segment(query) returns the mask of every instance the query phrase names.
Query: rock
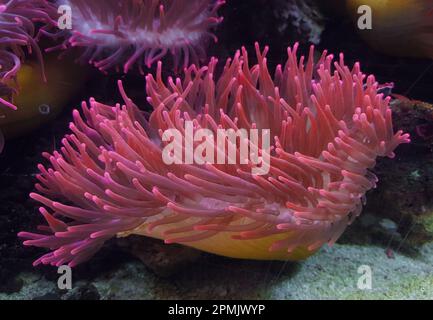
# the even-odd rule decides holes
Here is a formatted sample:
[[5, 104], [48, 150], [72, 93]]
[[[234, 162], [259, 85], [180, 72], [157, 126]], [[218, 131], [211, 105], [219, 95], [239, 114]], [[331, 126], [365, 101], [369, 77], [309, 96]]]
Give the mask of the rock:
[[74, 288], [63, 295], [62, 299], [65, 300], [99, 300], [100, 296], [98, 291], [96, 287], [92, 284], [87, 284]]
[[278, 31], [283, 37], [300, 39], [307, 43], [318, 44], [321, 39], [321, 35], [324, 29], [324, 17], [318, 9], [313, 0], [293, 0], [289, 1], [285, 0], [275, 1], [273, 11], [275, 18], [276, 27]]
[[43, 295], [32, 298], [32, 300], [60, 300], [61, 296], [59, 293], [55, 292], [50, 292]]
[[[101, 299], [262, 299], [431, 299], [433, 295], [433, 243], [421, 246], [418, 257], [409, 257], [398, 252], [394, 252], [394, 258], [390, 259], [383, 248], [375, 246], [335, 244], [332, 248], [324, 247], [318, 253], [302, 263], [297, 263], [294, 272], [284, 272], [285, 264], [273, 261], [263, 262], [231, 259], [208, 255], [202, 256], [185, 272], [172, 275], [169, 279], [159, 277], [145, 267], [138, 261], [131, 261], [120, 264], [116, 272], [102, 273], [90, 282], [77, 282], [77, 288], [61, 297], [57, 294], [57, 290], [44, 281], [43, 277], [37, 280], [33, 277], [27, 281], [19, 293], [8, 295], [0, 294], [0, 299], [64, 299], [71, 296], [75, 298], [97, 297], [96, 290]], [[371, 288], [358, 287], [359, 278], [364, 274], [361, 269], [371, 271]]]
[[158, 275], [164, 277], [168, 277], [190, 265], [201, 256], [201, 252], [185, 246], [177, 245], [168, 245], [159, 240], [138, 236], [130, 236], [123, 239], [119, 239], [119, 246], [123, 247], [124, 249], [139, 259], [141, 262]]
[[346, 231], [340, 239], [338, 243], [373, 244], [379, 244], [389, 249], [400, 250], [408, 254], [415, 254], [421, 245], [433, 240], [433, 120], [433, 106], [427, 103], [402, 98], [392, 101], [393, 118], [395, 130], [402, 130], [411, 134], [411, 143], [397, 147], [395, 159], [382, 158], [378, 160], [373, 172], [379, 178], [378, 187], [366, 194], [367, 203], [361, 215]]
[[392, 103], [394, 123], [394, 128], [403, 130], [411, 134], [411, 143], [398, 147], [395, 160], [382, 159], [373, 171], [379, 178], [378, 188], [367, 195], [367, 205], [364, 212], [373, 214], [379, 217], [392, 221], [396, 224], [398, 232], [406, 242], [415, 247], [426, 242], [433, 240], [433, 203], [432, 199], [433, 187], [433, 106], [426, 103], [406, 99], [402, 100], [396, 100]]
[[23, 285], [23, 280], [14, 276], [11, 276], [0, 283], [0, 292], [2, 292], [8, 294], [16, 292], [19, 292]]
[[396, 232], [398, 227], [396, 223], [393, 221], [389, 219], [383, 219], [379, 221], [379, 225], [385, 230], [386, 230], [391, 233], [392, 233]]
[[320, 41], [325, 25], [323, 16], [319, 10], [313, 0], [250, 0], [248, 1], [233, 1], [226, 4], [221, 10], [221, 14], [224, 18], [224, 22], [217, 28], [216, 33], [219, 39], [218, 43], [223, 44], [222, 46], [215, 46], [210, 48], [210, 54], [218, 57], [223, 60], [227, 57], [231, 57], [234, 52], [244, 45], [249, 51], [254, 51], [254, 42], [258, 42], [261, 46], [268, 45], [271, 49], [268, 54], [268, 60], [271, 66], [275, 63], [282, 63], [287, 53], [287, 46], [292, 45], [296, 42], [302, 43], [301, 50], [308, 50], [310, 43], [316, 44]]

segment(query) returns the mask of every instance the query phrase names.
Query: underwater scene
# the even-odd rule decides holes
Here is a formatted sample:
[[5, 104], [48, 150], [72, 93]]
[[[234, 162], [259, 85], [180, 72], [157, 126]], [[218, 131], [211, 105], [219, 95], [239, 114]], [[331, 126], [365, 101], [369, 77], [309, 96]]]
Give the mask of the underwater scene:
[[[0, 0], [0, 300], [413, 300], [433, 300], [433, 0], [7, 0]], [[219, 315], [260, 314], [262, 304], [236, 305], [236, 309], [219, 308]], [[199, 317], [209, 310], [187, 309], [171, 304], [167, 314]]]

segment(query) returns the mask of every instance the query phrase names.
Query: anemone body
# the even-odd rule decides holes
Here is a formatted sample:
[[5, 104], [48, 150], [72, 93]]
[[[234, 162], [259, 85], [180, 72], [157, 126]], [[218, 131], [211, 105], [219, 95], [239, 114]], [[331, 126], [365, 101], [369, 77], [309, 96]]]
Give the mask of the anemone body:
[[[360, 213], [366, 191], [376, 186], [377, 178], [368, 170], [374, 167], [377, 156], [394, 156], [393, 151], [399, 144], [408, 142], [408, 134], [393, 131], [389, 99], [378, 93], [378, 85], [374, 77], [363, 75], [357, 62], [351, 71], [344, 63], [342, 54], [337, 62], [325, 52], [316, 63], [312, 46], [308, 57], [297, 58], [297, 45], [288, 49], [287, 64], [277, 66], [274, 77], [268, 71], [266, 58], [267, 48], [262, 51], [256, 43], [257, 64], [250, 67], [246, 50], [242, 49], [227, 61], [220, 77], [215, 79], [216, 59], [212, 59], [208, 66], [200, 68], [193, 65], [186, 69], [183, 78], [163, 80], [159, 62], [156, 77], [148, 74], [146, 81], [148, 102], [155, 108], [148, 119], [129, 98], [119, 82], [125, 105], [108, 106], [91, 99], [89, 104], [82, 102], [82, 116], [76, 109], [73, 113], [74, 122], [70, 124], [71, 134], [64, 137], [62, 150], [43, 154], [50, 163], [50, 167], [40, 166], [39, 183], [31, 197], [43, 205], [39, 210], [49, 224], [40, 228], [41, 233], [20, 232], [25, 245], [49, 248], [50, 252], [38, 259], [35, 263], [58, 265], [68, 263], [73, 266], [90, 258], [110, 237], [139, 234], [162, 239], [167, 243], [178, 243], [225, 256], [254, 259], [301, 259], [313, 253], [324, 244], [335, 242], [348, 224]], [[252, 164], [165, 164], [162, 160], [162, 149], [168, 144], [162, 138], [165, 129], [176, 128], [182, 131], [186, 120], [194, 121], [194, 130], [206, 128], [214, 132], [219, 128], [230, 129], [271, 129], [272, 143], [269, 174], [264, 175], [251, 174]], [[222, 151], [217, 144], [215, 153]]]
[[[17, 91], [16, 76], [27, 53], [35, 53], [41, 64], [43, 79], [45, 80], [41, 51], [36, 41], [39, 33], [46, 31], [57, 24], [55, 18], [57, 14], [57, 10], [53, 4], [45, 0], [0, 0], [0, 105], [15, 109], [16, 107], [12, 102], [13, 96]], [[41, 24], [39, 28], [35, 27], [35, 23]]]
[[191, 63], [197, 63], [206, 57], [203, 47], [209, 38], [218, 39], [208, 30], [220, 23], [222, 19], [217, 17], [217, 12], [224, 0], [193, 0], [189, 1], [177, 0], [96, 0], [92, 1], [80, 0], [67, 0], [59, 2], [72, 8], [72, 31], [66, 36], [67, 40], [61, 45], [55, 48], [68, 49], [79, 46], [83, 51], [79, 61], [84, 62], [89, 62], [103, 72], [113, 69], [126, 73], [135, 65], [142, 73], [144, 67], [148, 67], [171, 52], [173, 57], [175, 67], [182, 66], [187, 66]]

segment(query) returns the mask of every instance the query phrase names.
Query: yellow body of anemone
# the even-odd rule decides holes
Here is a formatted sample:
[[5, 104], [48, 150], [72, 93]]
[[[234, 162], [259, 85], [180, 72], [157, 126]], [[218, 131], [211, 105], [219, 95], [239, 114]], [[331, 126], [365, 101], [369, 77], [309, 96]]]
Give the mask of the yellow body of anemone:
[[[314, 254], [317, 250], [310, 250], [305, 247], [298, 247], [289, 252], [285, 249], [271, 251], [270, 248], [274, 242], [288, 238], [289, 233], [283, 233], [257, 239], [250, 239], [240, 240], [232, 238], [233, 233], [227, 232], [219, 232], [213, 236], [202, 240], [187, 242], [183, 242], [180, 244], [210, 253], [232, 258], [260, 260], [287, 260], [294, 261], [303, 260]], [[150, 231], [148, 228], [149, 224], [145, 223], [139, 227], [127, 233], [119, 233], [118, 236], [123, 237], [133, 234], [164, 240], [168, 238], [166, 231], [174, 227], [172, 226], [163, 225], [155, 228]], [[292, 237], [300, 236], [299, 231], [290, 233]], [[175, 228], [181, 228], [183, 224], [177, 224]], [[183, 236], [188, 236], [192, 233], [184, 233]]]
[[367, 5], [371, 7], [372, 11], [372, 29], [368, 30], [359, 30], [360, 34], [371, 47], [386, 54], [398, 56], [416, 57], [433, 58], [433, 0], [347, 0], [346, 4], [348, 12], [356, 21], [360, 16], [357, 11], [361, 5]]
[[[6, 138], [12, 138], [21, 136], [43, 125], [56, 117], [69, 100], [74, 92], [81, 86], [83, 74], [77, 71], [77, 67], [65, 61], [59, 61], [56, 59], [46, 60], [45, 69], [48, 81], [45, 83], [42, 79], [39, 65], [32, 63], [27, 63], [22, 66], [17, 76], [18, 90], [16, 95], [14, 95], [13, 102], [19, 109], [13, 110], [6, 108], [0, 108], [0, 129], [4, 134]], [[15, 83], [11, 82], [10, 85], [16, 87]]]

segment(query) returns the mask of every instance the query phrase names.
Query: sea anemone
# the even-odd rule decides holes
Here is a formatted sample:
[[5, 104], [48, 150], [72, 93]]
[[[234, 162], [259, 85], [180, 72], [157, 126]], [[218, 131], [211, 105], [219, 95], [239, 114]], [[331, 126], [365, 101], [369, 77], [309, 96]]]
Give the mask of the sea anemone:
[[[398, 56], [414, 57], [433, 58], [433, 0], [349, 0], [345, 1], [349, 11], [354, 18], [355, 22], [359, 19], [358, 8], [363, 5], [369, 6], [372, 10], [372, 29], [358, 30], [362, 37], [374, 48], [389, 55]], [[344, 3], [339, 4], [344, 7]]]
[[[16, 110], [16, 106], [12, 102], [14, 93], [17, 93], [16, 78], [17, 74], [26, 55], [25, 50], [28, 54], [35, 53], [42, 67], [42, 76], [45, 81], [42, 53], [36, 41], [40, 31], [44, 32], [52, 27], [57, 25], [55, 18], [57, 14], [57, 10], [53, 4], [44, 0], [0, 0], [0, 106], [5, 106]], [[34, 26], [38, 23], [38, 27]]]
[[[257, 64], [250, 68], [247, 51], [243, 48], [227, 61], [220, 77], [215, 81], [217, 60], [213, 58], [207, 66], [200, 68], [193, 65], [185, 69], [183, 79], [168, 78], [166, 84], [162, 78], [162, 64], [158, 62], [156, 78], [148, 74], [146, 81], [148, 101], [154, 109], [148, 119], [126, 94], [120, 81], [119, 88], [124, 100], [124, 105], [107, 106], [92, 99], [82, 103], [83, 118], [78, 110], [73, 111], [74, 122], [70, 124], [71, 133], [62, 140], [63, 147], [52, 154], [44, 153], [51, 167], [39, 166], [37, 192], [30, 196], [43, 205], [39, 210], [49, 225], [40, 227], [41, 233], [20, 232], [25, 245], [47, 248], [52, 250], [33, 262], [58, 266], [67, 263], [74, 266], [88, 259], [111, 237], [138, 234], [161, 239], [168, 243], [178, 243], [216, 254], [237, 258], [294, 260], [306, 258], [326, 243], [333, 244], [352, 220], [360, 214], [366, 191], [376, 186], [377, 179], [370, 171], [378, 156], [394, 157], [393, 151], [399, 144], [409, 142], [409, 136], [400, 131], [394, 134], [389, 99], [378, 93], [378, 84], [373, 76], [363, 75], [357, 62], [351, 71], [345, 64], [342, 53], [337, 61], [325, 51], [315, 64], [313, 46], [307, 58], [297, 56], [298, 45], [288, 49], [288, 59], [284, 66], [278, 65], [272, 79], [267, 66], [267, 46], [262, 52], [256, 43]], [[213, 134], [219, 129], [270, 129], [272, 138], [269, 173], [261, 175], [252, 173], [253, 163], [239, 164], [166, 164], [162, 159], [163, 150], [170, 143], [162, 138], [167, 129], [175, 128], [185, 135], [184, 124], [193, 120], [194, 130], [206, 128]], [[269, 151], [261, 147], [263, 142], [255, 144], [261, 155]], [[218, 143], [214, 153], [224, 152]]]
[[179, 66], [187, 66], [191, 63], [197, 63], [206, 56], [203, 45], [208, 38], [218, 39], [208, 30], [221, 22], [222, 18], [217, 17], [217, 10], [224, 4], [224, 0], [125, 0], [121, 1], [115, 0], [66, 0], [60, 2], [72, 8], [72, 31], [67, 34], [65, 43], [49, 50], [62, 49], [66, 50], [75, 47], [85, 48], [79, 60], [83, 62], [89, 62], [103, 72], [114, 68], [118, 70], [122, 69], [126, 74], [135, 64], [143, 74], [143, 66], [148, 67], [166, 55], [170, 50], [173, 56], [175, 68]]
[[11, 139], [23, 136], [34, 130], [47, 124], [58, 116], [61, 111], [83, 86], [87, 75], [86, 71], [81, 68], [77, 68], [73, 61], [59, 61], [55, 55], [44, 57], [45, 71], [48, 81], [46, 82], [41, 81], [40, 68], [39, 63], [35, 61], [27, 61], [21, 66], [16, 78], [20, 88], [20, 93], [14, 97], [14, 103], [19, 106], [18, 110], [14, 110], [7, 108], [3, 108], [0, 112], [0, 128], [6, 139]]

